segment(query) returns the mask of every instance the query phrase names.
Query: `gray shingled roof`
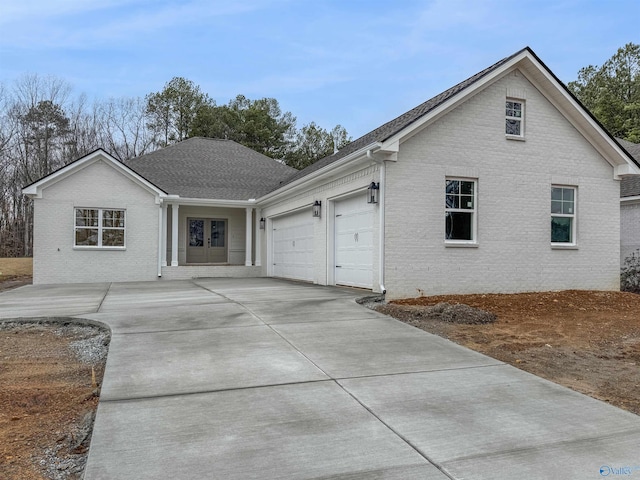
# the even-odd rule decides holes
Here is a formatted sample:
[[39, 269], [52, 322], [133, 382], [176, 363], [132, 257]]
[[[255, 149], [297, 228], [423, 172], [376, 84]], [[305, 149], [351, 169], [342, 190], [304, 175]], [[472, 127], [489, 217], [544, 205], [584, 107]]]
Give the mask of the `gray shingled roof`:
[[290, 183], [324, 167], [368, 145], [386, 140], [404, 129], [460, 92], [464, 90], [488, 74], [497, 69], [505, 63], [526, 50], [532, 51], [527, 47], [509, 56], [441, 93], [394, 119], [353, 141], [337, 152], [320, 160], [291, 176], [285, 183]]
[[270, 158], [232, 141], [197, 137], [193, 137], [173, 145], [125, 162], [127, 166], [166, 192], [189, 198], [199, 198], [233, 200], [246, 200], [259, 197], [277, 188], [280, 183], [297, 171]]
[[[629, 176], [623, 178], [621, 182], [621, 197], [636, 196], [640, 196], [640, 176]], [[617, 140], [623, 148], [633, 156], [636, 161], [640, 163], [640, 144], [633, 143], [622, 139], [617, 138]]]

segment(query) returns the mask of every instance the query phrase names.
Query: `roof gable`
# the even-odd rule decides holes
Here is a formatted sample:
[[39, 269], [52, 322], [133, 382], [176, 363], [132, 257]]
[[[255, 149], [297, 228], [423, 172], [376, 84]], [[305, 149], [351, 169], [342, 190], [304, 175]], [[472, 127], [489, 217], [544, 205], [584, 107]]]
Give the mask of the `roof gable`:
[[434, 120], [445, 114], [457, 105], [487, 86], [515, 69], [519, 69], [527, 78], [574, 126], [614, 168], [614, 177], [640, 173], [640, 162], [629, 155], [595, 118], [537, 56], [528, 46], [505, 58], [412, 109], [355, 140], [339, 151], [322, 159], [288, 178], [286, 184], [291, 183], [304, 178], [350, 156], [364, 156], [366, 148], [385, 152], [392, 158], [394, 153], [398, 151], [398, 145]]
[[102, 161], [116, 170], [120, 173], [151, 193], [160, 197], [168, 196], [166, 192], [103, 150], [98, 149], [61, 168], [23, 188], [22, 193], [33, 198], [40, 198], [42, 195], [42, 190], [97, 162]]

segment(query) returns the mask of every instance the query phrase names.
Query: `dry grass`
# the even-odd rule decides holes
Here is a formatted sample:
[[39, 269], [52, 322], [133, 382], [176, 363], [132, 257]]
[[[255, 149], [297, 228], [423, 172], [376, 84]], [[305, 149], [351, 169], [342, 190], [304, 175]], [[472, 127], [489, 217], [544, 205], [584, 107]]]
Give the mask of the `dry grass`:
[[0, 258], [0, 281], [23, 277], [31, 277], [33, 268], [32, 258]]

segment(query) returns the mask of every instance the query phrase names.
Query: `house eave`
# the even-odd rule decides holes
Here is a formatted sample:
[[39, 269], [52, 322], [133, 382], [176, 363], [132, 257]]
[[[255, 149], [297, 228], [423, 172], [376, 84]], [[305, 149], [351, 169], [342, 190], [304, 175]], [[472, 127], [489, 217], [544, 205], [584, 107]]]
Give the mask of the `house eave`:
[[634, 165], [628, 164], [622, 164], [614, 166], [614, 179], [621, 179], [622, 177], [640, 175], [640, 169]]
[[374, 142], [320, 169], [281, 187], [257, 199], [257, 203], [263, 205], [280, 199], [284, 197], [289, 196], [307, 188], [312, 184], [338, 174], [345, 169], [351, 167], [356, 161], [370, 161], [367, 157], [367, 151], [379, 151], [382, 145], [380, 142]]
[[256, 199], [240, 200], [218, 199], [183, 197], [176, 195], [170, 195], [165, 198], [165, 202], [168, 204], [175, 204], [181, 206], [185, 205], [196, 206], [209, 206], [226, 207], [243, 208], [256, 207]]
[[623, 204], [633, 204], [640, 203], [640, 194], [635, 196], [621, 197], [620, 199], [620, 203]]
[[613, 167], [613, 176], [616, 180], [625, 175], [636, 175], [640, 173], [640, 165], [618, 143], [553, 74], [541, 61], [531, 54], [520, 66], [523, 73], [532, 84], [542, 92], [550, 92], [546, 97], [569, 121], [604, 159]]
[[132, 180], [137, 184], [151, 193], [155, 195], [158, 200], [168, 196], [167, 192], [161, 189], [113, 157], [102, 149], [99, 149], [63, 167], [27, 186], [22, 189], [22, 193], [30, 198], [42, 198], [42, 191], [46, 188], [65, 179], [78, 171], [83, 169], [97, 162], [102, 160], [115, 169]]

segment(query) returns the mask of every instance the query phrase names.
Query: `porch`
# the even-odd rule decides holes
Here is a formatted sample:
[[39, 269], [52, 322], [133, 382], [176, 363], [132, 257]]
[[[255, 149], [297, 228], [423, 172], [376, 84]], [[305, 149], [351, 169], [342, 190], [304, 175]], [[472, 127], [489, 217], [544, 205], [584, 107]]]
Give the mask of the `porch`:
[[253, 201], [213, 201], [198, 199], [182, 199], [176, 200], [164, 200], [160, 210], [160, 220], [159, 275], [164, 279], [172, 280], [211, 277], [259, 277], [264, 275], [261, 265], [262, 249], [262, 231], [260, 227], [260, 213], [254, 206]]

